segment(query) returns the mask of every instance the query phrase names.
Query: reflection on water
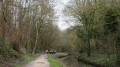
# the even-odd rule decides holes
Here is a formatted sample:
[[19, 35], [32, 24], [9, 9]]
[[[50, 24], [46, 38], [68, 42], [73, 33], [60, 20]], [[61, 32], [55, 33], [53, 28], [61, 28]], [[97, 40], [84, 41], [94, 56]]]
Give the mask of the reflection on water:
[[66, 65], [68, 67], [95, 67], [93, 66], [92, 66], [85, 64], [81, 62], [78, 62], [74, 57], [70, 56], [68, 57], [63, 59], [63, 61]]

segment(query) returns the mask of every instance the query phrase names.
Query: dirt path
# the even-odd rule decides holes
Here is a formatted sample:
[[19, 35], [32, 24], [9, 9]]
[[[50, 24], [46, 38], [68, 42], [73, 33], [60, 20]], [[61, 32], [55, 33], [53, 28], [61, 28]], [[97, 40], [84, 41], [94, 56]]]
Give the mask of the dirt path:
[[49, 64], [49, 62], [47, 60], [47, 55], [45, 54], [43, 55], [42, 55], [35, 60], [31, 62], [24, 66], [27, 67], [50, 67]]

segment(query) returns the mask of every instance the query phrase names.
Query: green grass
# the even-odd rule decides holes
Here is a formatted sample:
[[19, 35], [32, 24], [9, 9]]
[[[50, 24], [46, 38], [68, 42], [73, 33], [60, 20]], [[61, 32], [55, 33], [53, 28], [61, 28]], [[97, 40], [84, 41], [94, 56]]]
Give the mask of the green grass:
[[52, 56], [54, 55], [48, 55], [48, 60], [50, 63], [50, 67], [63, 67], [63, 65], [57, 60]]
[[21, 65], [27, 64], [27, 63], [32, 61], [35, 60], [36, 56], [37, 58], [37, 55], [34, 55], [30, 56], [24, 56], [22, 57], [22, 61], [17, 62], [12, 66], [15, 67], [21, 67]]
[[61, 56], [65, 56], [69, 54], [65, 53], [56, 53], [56, 55]]

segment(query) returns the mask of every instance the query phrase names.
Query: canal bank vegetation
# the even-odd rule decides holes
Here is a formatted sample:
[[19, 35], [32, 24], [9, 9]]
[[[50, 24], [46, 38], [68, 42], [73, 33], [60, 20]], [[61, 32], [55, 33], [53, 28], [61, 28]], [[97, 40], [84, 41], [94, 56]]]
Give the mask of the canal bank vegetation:
[[119, 66], [116, 62], [117, 59], [115, 54], [111, 54], [108, 58], [108, 55], [106, 54], [100, 54], [92, 53], [90, 57], [87, 57], [86, 54], [79, 54], [81, 55], [77, 58], [76, 58], [79, 62], [83, 62], [83, 63], [97, 67], [119, 67]]
[[[71, 47], [70, 46], [71, 51], [68, 51], [77, 57], [76, 59], [78, 60], [82, 60], [87, 63], [92, 63], [100, 65], [109, 65], [105, 67], [109, 67], [110, 66], [115, 67], [120, 66], [119, 64], [120, 60], [120, 1], [118, 0], [71, 0], [66, 7], [64, 11], [66, 16], [68, 16], [73, 20], [73, 24], [75, 25], [71, 25], [71, 27], [66, 30], [66, 34], [68, 39], [68, 43], [69, 43]], [[70, 24], [71, 24], [71, 21], [68, 20], [67, 22]]]

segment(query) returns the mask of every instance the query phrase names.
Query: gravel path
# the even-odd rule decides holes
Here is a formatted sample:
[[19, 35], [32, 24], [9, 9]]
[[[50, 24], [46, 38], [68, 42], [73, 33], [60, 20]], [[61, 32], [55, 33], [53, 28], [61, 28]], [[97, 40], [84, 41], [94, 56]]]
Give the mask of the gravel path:
[[43, 55], [42, 55], [35, 60], [31, 62], [24, 66], [27, 67], [50, 67], [49, 64], [49, 62], [47, 60], [47, 55], [45, 54]]

